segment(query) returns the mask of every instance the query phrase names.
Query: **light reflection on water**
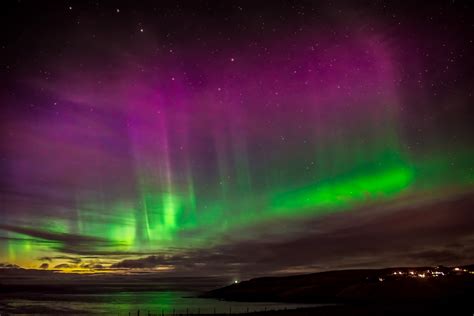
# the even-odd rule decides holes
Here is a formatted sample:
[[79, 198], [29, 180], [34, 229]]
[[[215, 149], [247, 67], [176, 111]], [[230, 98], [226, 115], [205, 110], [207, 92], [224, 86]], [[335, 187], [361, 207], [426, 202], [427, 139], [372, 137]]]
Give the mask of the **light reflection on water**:
[[130, 313], [135, 316], [140, 309], [141, 315], [147, 315], [148, 312], [161, 315], [162, 311], [166, 314], [182, 314], [191, 313], [196, 314], [215, 313], [243, 313], [249, 311], [257, 311], [295, 308], [313, 306], [313, 305], [260, 302], [232, 302], [201, 298], [196, 297], [197, 293], [189, 292], [167, 291], [160, 291], [156, 292], [124, 292], [95, 294], [64, 294], [44, 295], [38, 296], [33, 299], [19, 299], [3, 301], [10, 308], [19, 312], [23, 312], [83, 314], [127, 315]]

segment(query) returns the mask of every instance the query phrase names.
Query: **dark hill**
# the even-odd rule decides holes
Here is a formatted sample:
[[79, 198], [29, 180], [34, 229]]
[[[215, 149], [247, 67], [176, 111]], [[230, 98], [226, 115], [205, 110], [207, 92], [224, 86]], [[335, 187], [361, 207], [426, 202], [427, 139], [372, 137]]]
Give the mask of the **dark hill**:
[[[371, 302], [407, 302], [430, 301], [467, 301], [474, 296], [474, 275], [467, 272], [457, 273], [451, 272], [439, 277], [427, 276], [421, 277], [410, 275], [408, 271], [414, 271], [418, 274], [431, 269], [428, 267], [416, 268], [395, 268], [374, 270], [349, 270], [333, 271], [284, 277], [267, 277], [253, 279], [208, 292], [203, 296], [227, 300], [242, 301], [267, 301], [313, 303], [348, 303]], [[392, 275], [397, 271], [403, 271], [404, 275], [396, 276]]]

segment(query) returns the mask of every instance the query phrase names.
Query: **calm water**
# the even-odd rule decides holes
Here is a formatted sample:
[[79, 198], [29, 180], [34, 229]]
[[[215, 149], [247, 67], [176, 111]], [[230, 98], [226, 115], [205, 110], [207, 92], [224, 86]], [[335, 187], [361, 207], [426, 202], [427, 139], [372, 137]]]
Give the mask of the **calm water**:
[[14, 313], [71, 314], [85, 314], [126, 315], [130, 312], [135, 316], [140, 309], [140, 315], [147, 315], [148, 311], [155, 314], [161, 314], [163, 309], [165, 314], [173, 314], [173, 308], [176, 314], [186, 314], [187, 308], [190, 313], [214, 313], [214, 308], [217, 313], [229, 313], [230, 308], [233, 313], [242, 313], [248, 311], [263, 311], [263, 310], [305, 307], [315, 305], [271, 303], [251, 303], [231, 302], [200, 298], [195, 297], [197, 293], [189, 292], [167, 291], [160, 291], [158, 292], [124, 292], [104, 294], [67, 294], [43, 295], [32, 298], [24, 299], [17, 299], [5, 301], [0, 301], [3, 305], [0, 309]]

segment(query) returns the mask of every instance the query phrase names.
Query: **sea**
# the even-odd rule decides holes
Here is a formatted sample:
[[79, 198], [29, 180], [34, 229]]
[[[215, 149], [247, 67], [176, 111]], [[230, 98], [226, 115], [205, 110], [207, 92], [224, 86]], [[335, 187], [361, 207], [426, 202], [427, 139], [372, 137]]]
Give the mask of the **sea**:
[[302, 307], [312, 307], [316, 305], [263, 302], [235, 302], [204, 298], [200, 298], [197, 292], [169, 291], [141, 291], [137, 292], [118, 292], [86, 294], [40, 294], [19, 298], [0, 299], [0, 315], [14, 314], [19, 315], [79, 315], [83, 314], [104, 315], [139, 315], [143, 316], [152, 315], [186, 315], [209, 314], [233, 314], [260, 311], [264, 311], [301, 308]]

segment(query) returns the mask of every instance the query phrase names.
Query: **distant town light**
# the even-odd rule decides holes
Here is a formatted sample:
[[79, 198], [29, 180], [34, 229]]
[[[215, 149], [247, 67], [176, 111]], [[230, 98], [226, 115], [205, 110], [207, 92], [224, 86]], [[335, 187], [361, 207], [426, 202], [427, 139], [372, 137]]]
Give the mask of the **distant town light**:
[[236, 280], [235, 279], [234, 284], [236, 284], [240, 281]]

